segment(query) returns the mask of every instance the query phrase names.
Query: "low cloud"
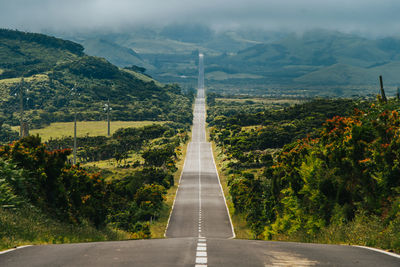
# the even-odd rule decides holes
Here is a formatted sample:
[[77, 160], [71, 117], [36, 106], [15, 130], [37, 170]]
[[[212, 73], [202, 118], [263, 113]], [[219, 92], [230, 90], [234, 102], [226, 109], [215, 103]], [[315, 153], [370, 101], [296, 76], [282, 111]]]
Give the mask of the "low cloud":
[[223, 29], [235, 27], [250, 27], [277, 30], [302, 31], [317, 28], [333, 29], [346, 32], [355, 32], [377, 36], [390, 35], [395, 35], [400, 27], [398, 16], [400, 8], [400, 1], [396, 0], [334, 0], [236, 0], [196, 0], [78, 0], [0, 0], [0, 27], [34, 31], [41, 31], [46, 29], [57, 30], [87, 30], [101, 28], [116, 30], [141, 25], [153, 25], [160, 26], [172, 23], [204, 23], [216, 29]]

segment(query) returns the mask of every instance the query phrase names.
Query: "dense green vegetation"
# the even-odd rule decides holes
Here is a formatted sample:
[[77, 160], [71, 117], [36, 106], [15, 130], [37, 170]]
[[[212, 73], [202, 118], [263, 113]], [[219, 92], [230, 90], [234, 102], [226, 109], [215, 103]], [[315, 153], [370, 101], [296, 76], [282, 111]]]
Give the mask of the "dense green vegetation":
[[74, 117], [74, 112], [77, 111], [78, 120], [101, 120], [105, 118], [103, 107], [108, 98], [112, 107], [112, 118], [116, 120], [136, 120], [171, 121], [184, 124], [188, 126], [191, 122], [192, 117], [191, 110], [192, 93], [184, 95], [178, 85], [171, 85], [161, 86], [148, 77], [143, 80], [131, 70], [120, 69], [103, 59], [84, 55], [82, 46], [75, 43], [40, 34], [25, 33], [11, 30], [0, 30], [0, 89], [2, 100], [0, 104], [0, 121], [9, 125], [17, 125], [20, 119], [19, 110], [20, 106], [19, 89], [22, 85], [24, 97], [23, 105], [26, 112], [24, 119], [30, 122], [31, 126], [38, 127], [54, 122], [67, 121], [72, 121]]
[[[236, 213], [245, 215], [248, 225], [251, 229], [255, 238], [281, 240], [293, 240], [311, 242], [346, 243], [366, 245], [396, 250], [400, 249], [399, 227], [400, 223], [399, 203], [400, 173], [399, 163], [400, 157], [399, 135], [400, 130], [399, 103], [391, 100], [388, 104], [363, 101], [339, 100], [315, 100], [310, 102], [276, 111], [266, 111], [255, 114], [239, 113], [222, 119], [214, 118], [210, 136], [222, 150], [228, 163], [226, 168], [229, 190]], [[290, 121], [292, 126], [285, 126]], [[211, 106], [210, 113], [215, 109]], [[269, 148], [281, 148], [273, 150]]]
[[[68, 140], [64, 139], [50, 140], [47, 145], [42, 143], [38, 136], [30, 136], [0, 148], [0, 209], [4, 216], [0, 216], [0, 239], [8, 244], [2, 243], [0, 247], [10, 246], [10, 238], [7, 234], [12, 232], [17, 240], [22, 233], [12, 228], [8, 216], [4, 215], [9, 210], [24, 213], [26, 208], [30, 205], [47, 215], [58, 224], [63, 224], [80, 229], [86, 225], [94, 227], [103, 233], [111, 233], [111, 229], [118, 229], [131, 233], [130, 238], [149, 238], [151, 234], [148, 221], [156, 220], [164, 206], [164, 200], [167, 189], [174, 185], [174, 174], [180, 151], [180, 146], [188, 140], [188, 134], [182, 130], [178, 131], [166, 125], [153, 125], [140, 128], [131, 128], [121, 129], [115, 132], [112, 138], [100, 137], [88, 137], [83, 140], [79, 153], [81, 159], [89, 161], [114, 158], [119, 168], [132, 168], [126, 175], [107, 174], [107, 181], [103, 176], [101, 168], [84, 168], [79, 165], [71, 165], [68, 157], [71, 153]], [[141, 154], [141, 158], [131, 166], [122, 161], [130, 157], [131, 153]], [[35, 241], [29, 238], [26, 242]]]
[[[155, 220], [168, 209], [164, 203], [168, 189], [174, 186], [174, 176], [182, 147], [188, 138], [187, 132], [191, 122], [193, 93], [188, 91], [183, 93], [177, 85], [162, 85], [144, 74], [145, 68], [132, 66], [126, 69], [120, 69], [103, 59], [84, 55], [82, 45], [44, 35], [8, 30], [0, 30], [0, 84], [1, 100], [0, 105], [1, 141], [4, 145], [0, 147], [0, 249], [27, 243], [57, 243], [79, 241], [112, 240], [124, 238], [147, 238], [151, 237], [150, 222]], [[48, 140], [44, 145], [39, 136], [30, 136], [11, 143], [19, 135], [9, 127], [20, 123], [19, 107], [22, 103], [25, 113], [22, 119], [34, 127], [40, 127], [53, 122], [73, 121], [76, 112], [77, 120], [105, 120], [103, 108], [108, 99], [112, 108], [111, 115], [113, 120], [130, 121], [146, 120], [166, 122], [137, 128], [126, 128], [115, 131], [112, 137], [88, 136], [78, 138], [78, 164], [73, 166], [71, 153], [72, 137], [66, 137]], [[103, 169], [99, 166], [105, 162], [113, 163], [113, 169]], [[32, 230], [24, 230], [19, 222], [27, 224]], [[15, 220], [16, 216], [24, 216], [24, 220]], [[48, 226], [42, 224], [47, 221]]]
[[[211, 138], [219, 145], [224, 147], [229, 155], [237, 160], [247, 162], [247, 157], [254, 157], [256, 163], [258, 157], [262, 157], [261, 151], [271, 148], [280, 148], [284, 145], [303, 137], [317, 135], [316, 131], [326, 119], [338, 115], [349, 115], [356, 106], [363, 106], [363, 103], [356, 103], [351, 100], [337, 100], [319, 99], [289, 107], [279, 109], [267, 108], [264, 107], [262, 112], [260, 105], [249, 101], [243, 105], [230, 106], [228, 110], [224, 109], [223, 100], [216, 102], [212, 100], [213, 94], [211, 94], [211, 101], [209, 101], [208, 118], [209, 125], [213, 127], [210, 132]], [[232, 115], [216, 115], [217, 112], [227, 113]], [[259, 112], [252, 112], [259, 110]]]

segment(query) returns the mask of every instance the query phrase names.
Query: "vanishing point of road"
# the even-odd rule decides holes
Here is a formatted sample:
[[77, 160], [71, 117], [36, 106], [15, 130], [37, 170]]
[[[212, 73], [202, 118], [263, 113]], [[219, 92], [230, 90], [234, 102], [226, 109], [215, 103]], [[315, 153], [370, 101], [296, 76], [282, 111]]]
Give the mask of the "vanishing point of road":
[[276, 242], [233, 239], [235, 235], [232, 226], [212, 154], [211, 145], [206, 141], [205, 126], [205, 108], [204, 89], [199, 89], [195, 103], [192, 136], [192, 140], [188, 147], [187, 155], [175, 201], [164, 239], [140, 240], [52, 245], [29, 246], [0, 254], [0, 267], [13, 266], [115, 266], [140, 266], [147, 267], [156, 266], [220, 267], [241, 266], [364, 266], [400, 266], [400, 257], [394, 254], [354, 246], [311, 244], [288, 242]]

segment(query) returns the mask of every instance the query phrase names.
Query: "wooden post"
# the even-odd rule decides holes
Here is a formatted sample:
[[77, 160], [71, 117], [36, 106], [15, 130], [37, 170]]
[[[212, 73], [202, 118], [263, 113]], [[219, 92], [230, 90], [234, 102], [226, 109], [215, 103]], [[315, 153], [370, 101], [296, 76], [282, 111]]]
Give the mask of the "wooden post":
[[379, 77], [380, 81], [381, 93], [381, 97], [383, 102], [387, 103], [387, 100], [383, 86], [383, 80], [381, 74]]

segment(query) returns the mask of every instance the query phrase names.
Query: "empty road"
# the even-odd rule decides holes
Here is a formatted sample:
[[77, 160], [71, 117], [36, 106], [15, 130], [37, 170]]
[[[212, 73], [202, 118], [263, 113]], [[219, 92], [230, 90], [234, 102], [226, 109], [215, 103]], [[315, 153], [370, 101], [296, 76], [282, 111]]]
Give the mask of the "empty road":
[[322, 266], [400, 266], [400, 258], [395, 255], [390, 255], [364, 248], [351, 246], [308, 244], [289, 242], [275, 242], [232, 239], [234, 234], [214, 163], [210, 144], [206, 142], [205, 129], [205, 115], [204, 90], [199, 90], [195, 106], [193, 123], [192, 140], [189, 146], [179, 187], [167, 230], [165, 239], [121, 241], [117, 242], [106, 242], [37, 246], [33, 246], [19, 249], [0, 255], [0, 266], [154, 266], [195, 266], [199, 267], [212, 266]]

